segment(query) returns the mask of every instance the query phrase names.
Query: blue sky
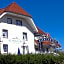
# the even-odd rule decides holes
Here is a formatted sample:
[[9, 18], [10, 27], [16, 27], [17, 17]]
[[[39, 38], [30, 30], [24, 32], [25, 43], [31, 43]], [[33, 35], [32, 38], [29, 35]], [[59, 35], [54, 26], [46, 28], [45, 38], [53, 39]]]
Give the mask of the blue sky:
[[51, 37], [57, 40], [58, 40], [58, 41], [62, 47], [63, 51], [64, 49], [64, 0], [0, 0], [0, 8], [3, 8], [13, 2], [15, 2], [26, 11], [31, 15], [36, 25], [37, 26], [42, 30], [47, 33], [49, 33]]

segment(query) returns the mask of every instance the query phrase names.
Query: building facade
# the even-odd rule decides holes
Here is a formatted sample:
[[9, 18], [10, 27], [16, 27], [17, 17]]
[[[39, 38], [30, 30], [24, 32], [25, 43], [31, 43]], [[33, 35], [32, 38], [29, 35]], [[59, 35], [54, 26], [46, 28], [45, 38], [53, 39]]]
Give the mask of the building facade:
[[50, 35], [45, 33], [37, 27], [36, 26], [34, 23], [34, 22], [31, 16], [20, 7], [14, 2], [12, 3], [6, 7], [1, 9], [0, 10], [0, 53], [3, 54], [21, 54], [34, 53], [38, 53], [36, 54], [41, 53], [52, 53], [53, 51], [53, 49], [57, 48], [61, 47], [60, 46], [56, 40], [51, 38], [52, 37], [48, 36]]
[[6, 7], [2, 9], [0, 9], [0, 53], [3, 54], [24, 54], [31, 53], [35, 53], [34, 44], [34, 32], [37, 32], [38, 31], [33, 21], [31, 16], [27, 13], [14, 2], [12, 3]]
[[38, 30], [39, 31], [35, 33], [35, 52], [36, 54], [40, 53], [41, 54], [50, 53], [54, 53], [54, 50], [56, 50], [56, 48], [60, 48], [61, 47], [58, 42], [58, 41], [50, 37], [49, 34], [44, 32], [37, 27]]

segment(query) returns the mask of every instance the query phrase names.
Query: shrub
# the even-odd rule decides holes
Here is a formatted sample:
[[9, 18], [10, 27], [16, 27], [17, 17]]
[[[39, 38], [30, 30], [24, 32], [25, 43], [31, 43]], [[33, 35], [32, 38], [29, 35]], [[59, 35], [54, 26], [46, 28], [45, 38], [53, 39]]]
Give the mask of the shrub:
[[0, 55], [0, 64], [64, 64], [64, 54], [60, 54], [60, 56], [56, 56], [48, 54], [43, 55], [37, 54], [29, 55], [31, 54], [27, 55]]

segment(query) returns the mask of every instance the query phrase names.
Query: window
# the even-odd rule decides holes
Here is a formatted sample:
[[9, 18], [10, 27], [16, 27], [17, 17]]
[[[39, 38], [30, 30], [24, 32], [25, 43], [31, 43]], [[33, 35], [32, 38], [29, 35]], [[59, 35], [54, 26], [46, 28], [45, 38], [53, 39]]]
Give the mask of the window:
[[47, 38], [44, 39], [47, 41]]
[[16, 25], [18, 25], [22, 26], [22, 21], [18, 20], [16, 20]]
[[43, 38], [42, 41], [44, 40]]
[[3, 29], [2, 31], [3, 35], [3, 38], [8, 38], [8, 30]]
[[49, 40], [52, 42], [52, 39]]
[[58, 43], [58, 41], [55, 42]]
[[8, 45], [7, 44], [3, 44], [3, 48], [4, 52], [8, 52]]
[[50, 41], [49, 37], [48, 40], [49, 41]]
[[45, 37], [43, 40], [45, 41]]
[[26, 40], [27, 40], [27, 33], [23, 32], [23, 39]]
[[47, 41], [49, 41], [49, 38], [47, 38]]
[[12, 24], [12, 19], [11, 18], [7, 18], [7, 22], [8, 24]]

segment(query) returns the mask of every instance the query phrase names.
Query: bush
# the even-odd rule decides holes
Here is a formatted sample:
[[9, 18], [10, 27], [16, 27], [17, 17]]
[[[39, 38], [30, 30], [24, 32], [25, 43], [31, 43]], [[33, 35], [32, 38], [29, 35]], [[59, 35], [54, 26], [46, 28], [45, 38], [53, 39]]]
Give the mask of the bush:
[[64, 54], [60, 54], [60, 56], [56, 56], [48, 54], [43, 55], [37, 54], [38, 55], [34, 54], [36, 55], [0, 55], [0, 64], [64, 64]]

